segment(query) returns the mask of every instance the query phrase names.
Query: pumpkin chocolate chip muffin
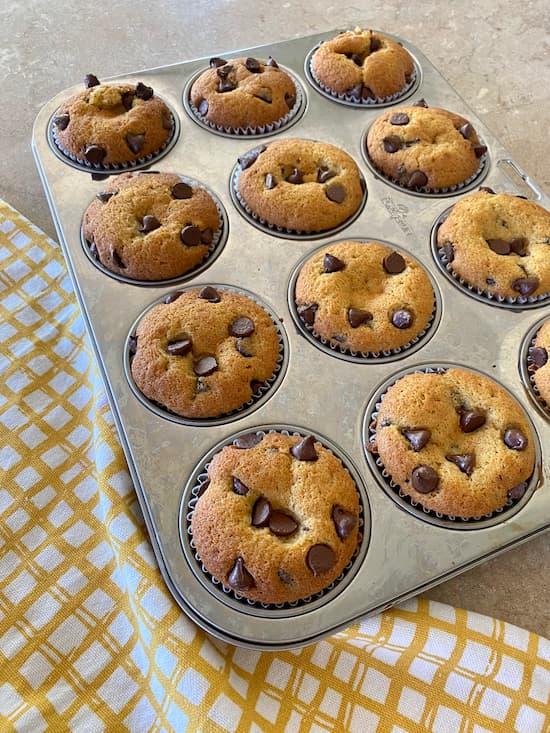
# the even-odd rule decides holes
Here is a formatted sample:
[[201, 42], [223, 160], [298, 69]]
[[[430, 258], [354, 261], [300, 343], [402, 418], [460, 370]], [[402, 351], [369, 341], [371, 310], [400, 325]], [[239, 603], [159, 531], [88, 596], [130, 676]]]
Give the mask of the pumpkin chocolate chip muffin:
[[428, 276], [422, 266], [410, 256], [379, 242], [340, 241], [324, 247], [313, 254], [300, 269], [295, 288], [295, 300], [299, 317], [317, 336], [330, 342], [336, 341], [341, 348], [364, 353], [379, 352], [402, 348], [426, 329], [431, 319], [434, 306], [434, 293]]
[[254, 433], [239, 439], [216, 454], [209, 465], [206, 488], [198, 500], [192, 514], [191, 529], [196, 552], [207, 572], [240, 595], [267, 604], [284, 603], [306, 598], [323, 590], [339, 576], [350, 561], [358, 545], [359, 503], [355, 483], [338, 458], [311, 436], [303, 437], [274, 432], [263, 435]]
[[65, 101], [56, 112], [52, 120], [55, 142], [64, 153], [82, 164], [97, 167], [118, 166], [142, 160], [162, 150], [172, 136], [173, 124], [171, 113], [165, 102], [155, 95], [154, 90], [141, 82], [134, 84], [103, 84], [92, 74], [85, 76], [85, 89]]
[[214, 127], [230, 132], [247, 131], [251, 133], [272, 129], [276, 122], [278, 127], [285, 121], [297, 103], [297, 92], [295, 84], [289, 75], [281, 69], [273, 58], [263, 61], [251, 57], [226, 60], [221, 57], [210, 58], [210, 68], [201, 74], [193, 84], [190, 93], [190, 98], [194, 109], [201, 119]]
[[508, 193], [495, 194], [491, 189], [485, 188], [465, 197], [456, 203], [437, 231], [437, 243], [449, 269], [466, 283], [490, 295], [513, 299], [550, 294], [550, 213], [534, 202]]
[[519, 499], [525, 492], [535, 465], [534, 436], [521, 407], [507, 391], [487, 377], [467, 369], [451, 368], [442, 373], [414, 373], [403, 377], [390, 387], [383, 396], [376, 420], [376, 430], [373, 443], [367, 447], [378, 454], [386, 471], [402, 492], [427, 509], [446, 515], [464, 518], [481, 517], [505, 506], [509, 499]]
[[83, 216], [83, 234], [89, 245], [91, 254], [105, 267], [114, 273], [136, 280], [153, 281], [174, 278], [184, 274], [203, 261], [220, 232], [220, 216], [213, 198], [206, 190], [197, 185], [190, 185], [174, 173], [124, 173], [105, 184], [105, 189], [98, 193]]
[[258, 390], [277, 371], [279, 352], [279, 335], [271, 316], [251, 298], [233, 291], [205, 286], [175, 293], [167, 297], [164, 303], [155, 305], [142, 318], [130, 343], [132, 376], [139, 390], [149, 399], [178, 415], [190, 418], [206, 418], [224, 415], [245, 405]]
[[237, 194], [242, 204], [253, 216], [269, 226], [300, 232], [317, 232], [331, 229], [340, 225], [356, 213], [363, 200], [362, 180], [356, 163], [345, 151], [329, 143], [300, 139], [282, 139], [254, 149], [239, 157]]
[[487, 148], [482, 145], [476, 132], [470, 123], [463, 117], [447, 110], [418, 105], [389, 109], [378, 117], [369, 129], [366, 142], [368, 155], [375, 168], [394, 183], [405, 188], [429, 192], [457, 187], [471, 180], [480, 168], [480, 159], [485, 155]]

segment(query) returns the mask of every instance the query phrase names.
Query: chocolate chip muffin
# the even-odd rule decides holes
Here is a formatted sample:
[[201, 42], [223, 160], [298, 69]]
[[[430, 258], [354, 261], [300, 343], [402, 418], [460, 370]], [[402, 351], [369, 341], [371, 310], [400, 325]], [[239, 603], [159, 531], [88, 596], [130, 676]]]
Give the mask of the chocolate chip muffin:
[[237, 194], [245, 209], [262, 222], [270, 226], [305, 233], [327, 230], [337, 227], [355, 214], [363, 200], [363, 189], [359, 170], [354, 160], [344, 151], [337, 147], [323, 142], [300, 139], [282, 139], [257, 148], [239, 157], [239, 171], [237, 185]]
[[429, 510], [456, 517], [471, 518], [489, 514], [506, 505], [509, 499], [519, 499], [525, 492], [535, 464], [534, 438], [529, 424], [520, 406], [509, 393], [489, 378], [467, 369], [452, 368], [442, 373], [414, 373], [399, 379], [383, 396], [376, 420], [375, 440], [368, 449], [378, 453], [385, 469], [403, 493]]
[[368, 155], [375, 168], [394, 183], [408, 189], [430, 192], [457, 187], [469, 181], [480, 170], [480, 160], [488, 150], [481, 143], [475, 130], [465, 118], [448, 110], [417, 105], [389, 109], [378, 117], [369, 129], [366, 142]]
[[210, 60], [210, 68], [199, 76], [192, 86], [190, 93], [192, 108], [203, 121], [216, 128], [228, 132], [263, 132], [274, 129], [287, 120], [297, 101], [297, 92], [295, 84], [289, 75], [281, 69], [273, 58], [263, 61], [250, 57], [227, 60], [216, 57]]
[[93, 74], [85, 76], [85, 89], [71, 97], [59, 107], [52, 121], [55, 142], [64, 153], [82, 164], [98, 167], [118, 166], [144, 160], [163, 149], [173, 134], [173, 123], [170, 111], [165, 103], [155, 95], [152, 88], [140, 82], [136, 84], [101, 84]]
[[408, 51], [395, 41], [381, 34], [369, 29], [356, 28], [355, 30], [343, 32], [327, 42], [322, 43], [312, 56], [311, 69], [315, 79], [324, 90], [341, 98], [349, 98], [358, 102], [384, 101], [403, 91], [414, 77], [414, 62]]
[[284, 603], [306, 598], [323, 590], [340, 575], [353, 556], [358, 543], [359, 507], [357, 491], [353, 480], [338, 458], [312, 437], [291, 436], [275, 433], [245, 435], [215, 455], [209, 467], [206, 486], [193, 511], [191, 525], [194, 546], [203, 565], [209, 573], [241, 596], [267, 604]]
[[429, 278], [421, 265], [411, 257], [379, 242], [342, 241], [328, 245], [317, 251], [305, 262], [297, 278], [295, 289], [295, 300], [299, 317], [316, 335], [330, 342], [336, 342], [341, 348], [364, 353], [378, 352], [398, 349], [409, 343], [426, 329], [431, 319], [434, 307], [434, 294]]
[[547, 319], [537, 333], [533, 348], [529, 350], [528, 361], [528, 368], [540, 397], [544, 400], [550, 410], [550, 363], [549, 359], [550, 349], [550, 319]]
[[463, 198], [453, 207], [448, 216], [438, 229], [437, 240], [440, 253], [451, 271], [468, 284], [489, 295], [512, 299], [550, 294], [550, 213], [536, 203], [511, 194], [503, 193], [496, 194], [490, 189], [485, 188]]
[[174, 278], [186, 273], [202, 261], [220, 234], [220, 217], [214, 200], [206, 190], [197, 185], [190, 185], [174, 173], [124, 173], [108, 181], [87, 209], [83, 219], [83, 234], [90, 246], [91, 254], [110, 271], [131, 279], [153, 281]]
[[141, 320], [131, 341], [131, 372], [137, 386], [146, 397], [178, 415], [190, 418], [208, 418], [224, 415], [243, 406], [278, 369], [279, 335], [273, 320], [263, 308], [247, 296], [233, 291], [206, 286], [173, 294], [147, 312]]

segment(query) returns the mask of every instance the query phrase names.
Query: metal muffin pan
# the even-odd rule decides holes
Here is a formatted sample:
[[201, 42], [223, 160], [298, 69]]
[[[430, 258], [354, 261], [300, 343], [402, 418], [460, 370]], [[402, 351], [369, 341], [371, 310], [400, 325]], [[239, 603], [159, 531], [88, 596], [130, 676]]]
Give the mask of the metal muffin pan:
[[[92, 341], [159, 566], [168, 587], [183, 610], [209, 633], [231, 644], [273, 651], [306, 645], [414, 595], [550, 528], [549, 462], [550, 418], [533, 404], [518, 367], [523, 340], [537, 322], [550, 315], [550, 307], [543, 302], [537, 308], [503, 309], [468, 296], [444, 276], [432, 253], [431, 231], [441, 212], [464, 193], [432, 198], [390, 186], [366, 164], [362, 148], [365, 131], [382, 110], [374, 105], [358, 109], [333, 102], [311, 85], [304, 71], [305, 58], [318, 43], [336, 35], [337, 31], [249, 49], [227, 51], [227, 55], [272, 56], [301, 79], [306, 107], [299, 121], [274, 136], [319, 139], [344, 148], [356, 161], [367, 184], [368, 198], [359, 216], [337, 235], [285, 238], [251, 225], [233, 203], [230, 180], [237, 158], [253, 146], [252, 138], [215, 135], [192, 120], [183, 107], [182, 94], [190, 78], [207, 65], [208, 57], [124, 76], [151, 85], [179, 116], [179, 135], [173, 147], [151, 165], [155, 170], [172, 171], [200, 181], [217, 195], [228, 214], [228, 238], [220, 254], [195, 277], [181, 279], [184, 286], [223, 283], [252, 293], [279, 317], [286, 339], [286, 369], [277, 387], [253, 408], [214, 425], [181, 424], [154, 412], [137, 398], [126, 377], [128, 335], [138, 316], [153, 303], [178, 287], [177, 283], [141, 286], [106, 276], [91, 262], [79, 239], [83, 212], [96, 193], [105, 189], [105, 176], [79, 170], [56, 154], [49, 141], [51, 117], [63, 99], [78, 89], [66, 89], [44, 106], [35, 122], [32, 145], [35, 158], [65, 257]], [[194, 560], [186, 555], [180, 520], [185, 508], [184, 494], [214, 448], [238, 434], [283, 427], [319, 436], [348, 458], [362, 485], [370, 518], [370, 533], [341, 589], [291, 615], [225, 599], [225, 595], [198, 578]], [[364, 452], [363, 427], [370, 401], [388, 381], [403, 370], [442, 364], [461, 364], [492, 376], [516, 397], [532, 421], [541, 449], [538, 480], [518, 510], [489, 525], [462, 531], [424, 521], [388, 496]], [[390, 241], [420, 260], [437, 284], [439, 319], [419, 348], [387, 358], [359, 363], [319, 348], [296, 325], [288, 293], [297, 263], [320, 245], [345, 238]], [[430, 106], [443, 106], [468, 118], [489, 149], [483, 184], [496, 190], [522, 193], [550, 210], [550, 202], [511, 159], [509, 154], [421, 53], [405, 40], [420, 70], [418, 86], [406, 104], [423, 97]]]

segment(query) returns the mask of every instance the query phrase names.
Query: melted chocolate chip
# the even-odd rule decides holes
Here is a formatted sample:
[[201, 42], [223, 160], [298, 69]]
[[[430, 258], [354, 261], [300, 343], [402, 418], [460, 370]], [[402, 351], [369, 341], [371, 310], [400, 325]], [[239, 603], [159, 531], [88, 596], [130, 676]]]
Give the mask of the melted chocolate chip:
[[327, 166], [319, 166], [317, 173], [317, 182], [324, 183], [337, 175], [338, 174]]
[[128, 133], [125, 138], [128, 147], [132, 153], [136, 154], [140, 153], [143, 147], [145, 138], [145, 134], [136, 134]]
[[92, 144], [86, 147], [84, 151], [84, 156], [89, 163], [96, 164], [101, 164], [107, 153], [106, 149], [99, 145]]
[[414, 489], [420, 493], [429, 493], [437, 489], [439, 482], [439, 477], [435, 470], [429, 466], [425, 465], [420, 465], [415, 468], [412, 473], [412, 485]]
[[70, 122], [70, 117], [68, 113], [64, 113], [59, 115], [54, 116], [52, 121], [55, 126], [60, 130], [65, 130]]
[[190, 225], [186, 225], [180, 232], [180, 238], [183, 243], [188, 246], [196, 246], [201, 244], [201, 231], [198, 226]]
[[154, 93], [153, 88], [146, 85], [139, 81], [135, 89], [135, 96], [145, 101], [153, 97]]
[[262, 69], [261, 63], [257, 59], [250, 57], [248, 57], [245, 62], [246, 68], [252, 73], [261, 73]]
[[415, 106], [424, 108], [428, 108], [428, 105], [425, 99], [423, 98], [421, 98], [413, 103], [412, 106]]
[[454, 246], [452, 242], [447, 241], [443, 246], [443, 251], [446, 259], [448, 263], [453, 262], [455, 255]]
[[182, 339], [168, 343], [167, 348], [168, 353], [173, 356], [184, 356], [192, 351], [192, 341], [187, 338], [186, 339]]
[[249, 590], [254, 587], [255, 583], [253, 577], [248, 571], [241, 556], [236, 559], [234, 566], [228, 574], [228, 584], [234, 589], [238, 591], [244, 591]]
[[486, 284], [492, 286], [496, 284], [496, 281], [492, 278], [488, 277], [487, 279], [486, 277]]
[[114, 195], [114, 192], [110, 192], [104, 191], [105, 192], [100, 192], [96, 194], [96, 198], [102, 203], [104, 204], [108, 202], [110, 198]]
[[469, 433], [478, 429], [484, 425], [486, 421], [486, 417], [485, 413], [478, 410], [461, 410], [460, 413], [459, 423], [461, 430], [465, 433]]
[[225, 79], [221, 79], [218, 86], [218, 93], [224, 93], [232, 91], [236, 89], [237, 85], [227, 78]]
[[236, 344], [236, 349], [243, 357], [248, 358], [252, 358], [253, 354], [250, 348], [247, 346], [242, 338], [238, 338]]
[[529, 363], [533, 365], [535, 369], [539, 369], [547, 363], [548, 359], [548, 353], [546, 349], [542, 347], [534, 347], [531, 351], [528, 359]]
[[244, 170], [252, 166], [258, 157], [266, 148], [265, 146], [261, 146], [254, 149], [239, 157], [238, 158], [238, 162], [242, 170]]
[[93, 74], [87, 74], [84, 78], [84, 84], [86, 88], [92, 88], [92, 87], [100, 85], [100, 82], [97, 77]]
[[154, 216], [150, 215], [143, 216], [142, 225], [137, 230], [142, 233], [147, 233], [155, 230], [159, 228], [161, 224], [158, 219]]
[[239, 495], [243, 496], [248, 494], [249, 490], [247, 486], [241, 481], [237, 477], [232, 477], [233, 492]]
[[350, 53], [352, 54], [346, 54], [346, 57], [359, 67], [361, 67], [363, 62], [362, 58], [358, 55], [354, 53]]
[[176, 301], [183, 293], [182, 291], [174, 291], [174, 292], [167, 295], [165, 297], [162, 303], [169, 304]]
[[252, 510], [251, 521], [252, 526], [259, 527], [263, 527], [267, 525], [269, 521], [271, 513], [271, 505], [269, 501], [262, 497], [260, 497], [255, 503]]
[[422, 171], [416, 169], [410, 176], [406, 184], [408, 188], [420, 188], [424, 187], [428, 183], [428, 179], [426, 174]]
[[522, 257], [527, 255], [528, 241], [523, 237], [515, 237], [510, 240], [511, 251], [516, 254]]
[[112, 258], [115, 265], [117, 267], [120, 269], [126, 269], [126, 265], [123, 261], [121, 257], [116, 249], [115, 248], [112, 252]]
[[293, 457], [300, 461], [316, 461], [319, 457], [315, 449], [315, 441], [314, 437], [310, 435], [303, 439], [290, 449], [290, 452]]
[[391, 135], [383, 138], [383, 146], [385, 151], [391, 154], [396, 152], [400, 150], [402, 145], [401, 139], [396, 135]]
[[286, 571], [281, 568], [279, 568], [277, 574], [282, 583], [286, 585], [291, 585], [295, 584], [293, 579]]
[[506, 446], [512, 450], [518, 451], [522, 451], [526, 448], [528, 444], [528, 440], [526, 436], [519, 430], [515, 428], [508, 428], [504, 433], [503, 440]]
[[459, 132], [462, 136], [464, 138], [468, 141], [470, 137], [473, 133], [474, 135], [474, 130], [471, 124], [469, 122], [460, 127]]
[[307, 565], [314, 576], [319, 576], [331, 569], [334, 565], [336, 561], [336, 556], [331, 547], [325, 544], [317, 544], [312, 546], [308, 552], [306, 558]]
[[191, 186], [186, 183], [182, 181], [172, 186], [171, 190], [171, 194], [174, 199], [183, 200], [191, 198], [193, 194], [193, 190]]
[[272, 102], [272, 92], [270, 88], [264, 87], [257, 91], [254, 96], [264, 102], [271, 104]]
[[247, 337], [253, 334], [255, 329], [254, 322], [249, 318], [245, 317], [241, 317], [232, 322], [229, 328], [230, 335], [238, 337]]
[[396, 126], [400, 126], [407, 125], [410, 121], [409, 117], [406, 113], [398, 112], [391, 115], [389, 119], [390, 124]]
[[539, 286], [539, 281], [538, 277], [534, 276], [532, 277], [518, 278], [511, 283], [512, 289], [518, 293], [523, 296], [528, 296], [532, 294], [536, 291]]
[[138, 339], [136, 335], [132, 335], [129, 337], [128, 344], [128, 348], [131, 355], [133, 355], [137, 352]]
[[218, 78], [222, 80], [226, 79], [233, 70], [233, 66], [229, 64], [225, 65], [223, 65], [223, 66], [216, 69], [216, 71]]
[[512, 488], [507, 492], [507, 496], [512, 500], [517, 500], [521, 499], [524, 495], [527, 489], [527, 482], [521, 482], [521, 483]]
[[206, 491], [210, 484], [210, 480], [211, 479], [207, 478], [206, 479], [200, 482], [199, 485], [198, 489], [196, 493], [197, 498], [200, 498]]
[[204, 299], [210, 302], [215, 303], [220, 302], [221, 298], [217, 290], [211, 286], [204, 286], [200, 291], [198, 295], [199, 298]]
[[495, 192], [492, 188], [484, 186], [480, 186], [478, 190], [486, 192], [490, 194], [495, 194]]
[[357, 523], [357, 519], [356, 515], [339, 505], [334, 505], [331, 514], [336, 532], [340, 539], [344, 539], [352, 533]]
[[401, 329], [407, 329], [411, 327], [413, 323], [414, 319], [412, 314], [408, 310], [404, 309], [399, 309], [393, 313], [391, 318], [391, 322], [396, 328]]
[[373, 35], [372, 34], [370, 41], [370, 52], [372, 53], [380, 49], [381, 46], [381, 42], [379, 38]]
[[302, 174], [300, 170], [296, 168], [294, 168], [292, 172], [288, 177], [287, 175], [286, 181], [287, 181], [293, 184], [299, 184], [303, 183], [303, 178]]
[[509, 241], [498, 239], [490, 239], [486, 240], [488, 245], [491, 250], [497, 254], [502, 255], [508, 255], [511, 250], [511, 246]]
[[292, 93], [286, 93], [285, 96], [285, 102], [288, 108], [288, 109], [292, 109], [296, 103], [296, 95]]
[[308, 304], [304, 305], [298, 306], [297, 310], [299, 317], [303, 320], [305, 324], [309, 326], [313, 326], [315, 318], [315, 314], [318, 309], [318, 304]]
[[194, 365], [194, 373], [198, 376], [206, 376], [210, 375], [218, 369], [218, 364], [215, 358], [211, 356], [205, 356], [196, 361]]
[[263, 436], [256, 433], [250, 433], [240, 436], [234, 440], [233, 444], [236, 448], [241, 449], [249, 449], [254, 447], [259, 444], [263, 440]]
[[216, 68], [221, 67], [227, 64], [226, 60], [220, 57], [212, 57], [209, 61], [209, 66], [212, 68]]
[[400, 431], [407, 440], [415, 452], [419, 451], [429, 442], [431, 435], [430, 430], [423, 428], [404, 428]]
[[405, 260], [402, 255], [395, 251], [394, 251], [384, 257], [383, 262], [383, 267], [385, 271], [389, 274], [398, 274], [402, 272], [406, 269], [406, 264]]
[[340, 183], [333, 183], [329, 184], [325, 190], [325, 194], [328, 199], [333, 202], [338, 203], [342, 203], [346, 196], [346, 190], [344, 186]]
[[134, 91], [127, 91], [123, 93], [121, 98], [122, 104], [125, 110], [128, 111], [132, 108], [135, 95]]
[[276, 185], [276, 181], [274, 176], [270, 173], [267, 173], [265, 177], [265, 188], [269, 190], [273, 189]]
[[450, 454], [445, 456], [446, 460], [456, 465], [459, 469], [462, 472], [469, 476], [470, 476], [473, 471], [475, 464], [475, 454]]
[[345, 263], [338, 258], [328, 253], [324, 255], [323, 262], [323, 273], [332, 273], [343, 270], [345, 267]]
[[271, 513], [269, 520], [269, 528], [271, 532], [277, 536], [284, 537], [292, 535], [297, 529], [299, 525], [293, 517], [281, 511], [276, 510]]
[[162, 126], [164, 130], [171, 130], [173, 125], [171, 116], [163, 111], [161, 111], [161, 118]]
[[347, 312], [347, 317], [348, 321], [352, 328], [357, 328], [361, 325], [365, 323], [369, 322], [373, 320], [373, 314], [367, 311], [355, 308], [349, 308]]
[[477, 158], [481, 158], [487, 151], [487, 146], [483, 145], [475, 145], [474, 148], [474, 153]]

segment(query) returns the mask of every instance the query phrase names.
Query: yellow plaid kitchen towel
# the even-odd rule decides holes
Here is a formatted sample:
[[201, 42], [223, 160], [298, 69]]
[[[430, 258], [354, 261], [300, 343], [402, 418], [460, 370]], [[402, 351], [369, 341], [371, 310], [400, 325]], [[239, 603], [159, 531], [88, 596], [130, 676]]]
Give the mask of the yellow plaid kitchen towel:
[[420, 599], [370, 619], [305, 649], [274, 653], [239, 649], [210, 637], [183, 615], [165, 588], [154, 559], [99, 375], [59, 247], [7, 204], [0, 204], [0, 731], [21, 733], [182, 732], [403, 733], [414, 731], [486, 733], [548, 733], [550, 729], [550, 642], [530, 632], [488, 617]]

